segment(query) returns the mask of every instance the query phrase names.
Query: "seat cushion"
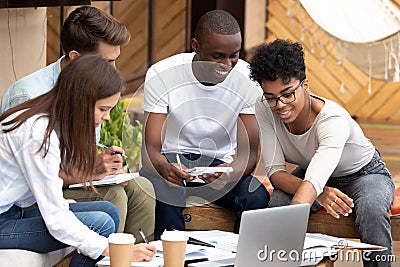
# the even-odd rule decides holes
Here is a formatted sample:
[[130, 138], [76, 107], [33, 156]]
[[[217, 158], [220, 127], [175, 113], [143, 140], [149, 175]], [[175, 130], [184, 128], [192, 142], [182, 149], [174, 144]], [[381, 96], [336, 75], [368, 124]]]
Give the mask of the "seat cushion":
[[72, 247], [62, 249], [58, 250], [47, 253], [38, 253], [30, 251], [17, 249], [0, 249], [0, 267], [4, 267], [15, 266], [21, 267], [44, 266], [54, 266], [60, 261], [67, 255], [74, 250]]

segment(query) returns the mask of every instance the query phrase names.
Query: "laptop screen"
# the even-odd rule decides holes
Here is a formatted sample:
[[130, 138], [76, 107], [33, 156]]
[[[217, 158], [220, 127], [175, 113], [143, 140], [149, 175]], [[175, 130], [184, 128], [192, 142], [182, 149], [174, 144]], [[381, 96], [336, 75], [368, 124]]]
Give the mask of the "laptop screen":
[[241, 221], [235, 266], [240, 267], [251, 266], [255, 267], [262, 266], [272, 266], [276, 267], [285, 266], [299, 266], [301, 262], [301, 258], [306, 231], [308, 222], [310, 206], [307, 204], [294, 205], [270, 208], [247, 211], [243, 212]]

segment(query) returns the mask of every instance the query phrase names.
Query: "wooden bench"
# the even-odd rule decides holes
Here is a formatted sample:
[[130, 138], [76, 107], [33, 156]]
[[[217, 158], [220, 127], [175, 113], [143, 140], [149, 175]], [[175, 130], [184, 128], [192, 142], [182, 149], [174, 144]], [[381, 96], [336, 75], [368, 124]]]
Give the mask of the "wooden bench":
[[[233, 212], [208, 202], [203, 199], [197, 197], [189, 198], [187, 202], [187, 207], [183, 212], [184, 214], [186, 229], [191, 230], [213, 230], [233, 231], [234, 220], [235, 218]], [[321, 233], [343, 238], [359, 238], [358, 233], [358, 229], [355, 223], [355, 216], [351, 215], [347, 217], [342, 216], [338, 219], [336, 219], [329, 214], [322, 212], [310, 214], [307, 232], [314, 233]], [[392, 237], [393, 241], [400, 241], [400, 187], [396, 187], [395, 198], [391, 210], [391, 223]], [[263, 184], [267, 189], [271, 196], [273, 189], [268, 179], [264, 176], [256, 176]]]
[[[189, 206], [183, 211], [184, 215], [186, 227], [189, 230], [209, 230], [213, 229], [233, 232], [234, 218], [234, 213], [228, 210], [212, 204], [205, 204], [200, 206]], [[314, 213], [310, 215], [309, 219], [307, 232], [314, 233], [321, 233], [343, 238], [358, 238], [358, 229], [355, 224], [355, 216], [351, 215], [347, 217], [341, 216], [339, 220], [326, 213]], [[400, 240], [400, 216], [391, 216], [391, 224], [392, 238], [395, 242]]]

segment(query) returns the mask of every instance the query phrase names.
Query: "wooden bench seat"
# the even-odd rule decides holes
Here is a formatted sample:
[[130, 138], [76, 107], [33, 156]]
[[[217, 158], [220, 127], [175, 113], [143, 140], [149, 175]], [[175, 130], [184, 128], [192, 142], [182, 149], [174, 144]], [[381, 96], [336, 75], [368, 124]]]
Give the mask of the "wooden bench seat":
[[[183, 211], [184, 215], [186, 227], [189, 230], [214, 230], [233, 231], [234, 219], [234, 213], [228, 210], [212, 204], [205, 204], [203, 205], [189, 206]], [[358, 229], [355, 224], [355, 216], [351, 215], [347, 217], [342, 216], [338, 219], [333, 218], [332, 216], [326, 213], [314, 213], [310, 215], [307, 232], [314, 233], [321, 233], [343, 238], [358, 238]], [[391, 216], [391, 224], [392, 238], [395, 242], [400, 240], [400, 216]]]

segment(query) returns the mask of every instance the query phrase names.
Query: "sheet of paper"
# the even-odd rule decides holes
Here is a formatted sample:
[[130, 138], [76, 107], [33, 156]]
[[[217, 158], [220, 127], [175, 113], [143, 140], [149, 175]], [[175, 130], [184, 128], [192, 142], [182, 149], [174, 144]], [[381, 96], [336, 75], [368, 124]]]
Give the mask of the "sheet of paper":
[[320, 262], [326, 257], [334, 256], [337, 252], [337, 250], [325, 247], [314, 247], [316, 248], [304, 249], [302, 255], [303, 256], [302, 261], [300, 266], [312, 266], [316, 265]]
[[232, 167], [196, 167], [194, 168], [185, 170], [192, 176], [194, 176], [198, 177], [190, 181], [187, 181], [187, 183], [206, 183], [200, 178], [198, 178], [199, 175], [206, 174], [213, 174], [217, 172], [219, 172], [226, 173], [234, 171]]
[[[187, 244], [186, 247], [186, 251], [185, 260], [194, 260], [203, 259], [207, 258], [208, 252], [206, 248], [202, 246]], [[161, 259], [163, 256], [162, 240], [158, 240], [157, 241], [149, 242], [156, 247], [157, 253], [156, 251], [156, 256], [160, 257]]]
[[306, 233], [306, 236], [304, 244], [304, 249], [315, 247], [322, 247], [342, 249], [345, 248], [350, 248], [368, 250], [386, 250], [387, 248], [380, 246], [363, 243], [336, 237], [317, 233]]
[[236, 252], [238, 241], [238, 234], [234, 234], [234, 233], [217, 230], [212, 230], [208, 231], [189, 231], [187, 232], [189, 236], [196, 239], [210, 244], [215, 246], [216, 249], [225, 250], [229, 252]]
[[203, 174], [212, 174], [217, 172], [226, 173], [234, 171], [232, 167], [196, 167], [191, 169], [186, 170], [187, 172], [188, 173], [193, 176], [197, 176]]
[[[120, 183], [128, 181], [135, 178], [139, 176], [139, 173], [126, 173], [122, 174], [110, 175], [106, 176], [100, 180], [91, 182], [96, 186], [100, 186], [116, 184], [120, 184]], [[78, 183], [80, 184], [73, 184], [68, 187], [70, 188], [80, 188], [84, 186], [83, 183]], [[90, 186], [90, 183], [88, 182], [87, 181], [86, 186]]]
[[[162, 267], [164, 263], [163, 260], [163, 258], [158, 257], [154, 257], [152, 261], [148, 262], [132, 262], [131, 267], [139, 267], [143, 266], [150, 267]], [[110, 266], [110, 258], [108, 257], [106, 257], [104, 258], [95, 265], [100, 266]]]

